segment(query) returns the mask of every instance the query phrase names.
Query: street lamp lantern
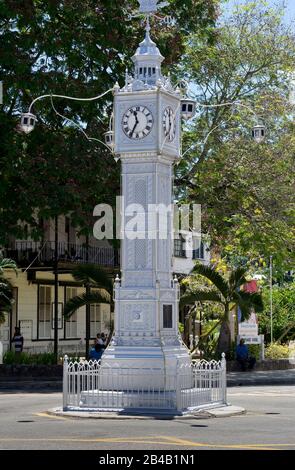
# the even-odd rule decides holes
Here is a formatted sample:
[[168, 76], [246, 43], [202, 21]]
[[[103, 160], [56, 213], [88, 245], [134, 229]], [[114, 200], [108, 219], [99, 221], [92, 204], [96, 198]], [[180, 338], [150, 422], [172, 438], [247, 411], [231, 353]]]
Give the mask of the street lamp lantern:
[[192, 99], [188, 98], [183, 98], [181, 101], [181, 112], [183, 119], [187, 121], [191, 119], [195, 116], [196, 110], [196, 101]]
[[266, 135], [266, 127], [262, 124], [258, 124], [254, 126], [252, 130], [252, 136], [254, 140], [258, 143], [262, 143], [265, 139]]
[[110, 130], [105, 133], [105, 142], [108, 147], [113, 151], [115, 143], [114, 142], [114, 131]]
[[21, 118], [21, 129], [24, 133], [28, 134], [32, 132], [34, 129], [37, 119], [35, 115], [29, 112], [27, 113], [22, 113]]

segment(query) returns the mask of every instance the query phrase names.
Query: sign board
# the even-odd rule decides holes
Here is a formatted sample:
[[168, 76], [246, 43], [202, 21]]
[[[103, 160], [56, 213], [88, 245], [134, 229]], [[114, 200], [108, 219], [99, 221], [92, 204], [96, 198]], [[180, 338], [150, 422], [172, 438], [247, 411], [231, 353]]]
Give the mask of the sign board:
[[20, 330], [22, 335], [24, 339], [24, 341], [27, 340], [31, 341], [33, 336], [33, 321], [31, 320], [22, 320], [19, 322], [20, 326]]
[[238, 334], [241, 336], [249, 336], [254, 337], [258, 336], [258, 326], [257, 319], [255, 313], [252, 313], [250, 319], [244, 322], [239, 323]]
[[244, 339], [246, 344], [250, 345], [251, 344], [261, 344], [262, 340], [262, 336], [260, 335], [252, 336], [242, 335], [244, 334], [240, 335], [239, 334], [239, 339]]
[[256, 324], [244, 322], [239, 324], [239, 331], [238, 331], [240, 336], [258, 336], [258, 325]]

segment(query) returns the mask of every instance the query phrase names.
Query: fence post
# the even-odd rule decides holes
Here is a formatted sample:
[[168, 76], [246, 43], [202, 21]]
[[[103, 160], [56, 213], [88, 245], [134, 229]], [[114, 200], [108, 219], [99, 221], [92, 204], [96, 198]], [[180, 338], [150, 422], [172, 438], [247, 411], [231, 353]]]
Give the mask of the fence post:
[[181, 370], [180, 366], [179, 361], [177, 361], [176, 370], [176, 407], [177, 411], [181, 411], [182, 410], [181, 397]]
[[226, 368], [226, 360], [225, 353], [222, 353], [221, 367], [221, 371], [222, 389], [222, 400], [224, 404], [227, 404], [227, 387]]
[[67, 410], [68, 400], [68, 357], [66, 354], [64, 358], [63, 369], [63, 411], [65, 411]]

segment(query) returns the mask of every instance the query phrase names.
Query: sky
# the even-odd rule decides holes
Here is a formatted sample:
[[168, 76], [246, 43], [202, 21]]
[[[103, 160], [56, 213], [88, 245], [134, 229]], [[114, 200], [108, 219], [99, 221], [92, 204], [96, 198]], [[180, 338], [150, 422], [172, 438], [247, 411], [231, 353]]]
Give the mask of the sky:
[[[286, 6], [286, 12], [285, 16], [286, 22], [290, 21], [291, 18], [295, 19], [295, 0], [268, 0], [269, 5], [275, 5], [279, 3], [284, 3]], [[234, 4], [243, 4], [247, 2], [247, 0], [229, 0], [228, 3], [228, 7], [226, 7], [230, 9]]]

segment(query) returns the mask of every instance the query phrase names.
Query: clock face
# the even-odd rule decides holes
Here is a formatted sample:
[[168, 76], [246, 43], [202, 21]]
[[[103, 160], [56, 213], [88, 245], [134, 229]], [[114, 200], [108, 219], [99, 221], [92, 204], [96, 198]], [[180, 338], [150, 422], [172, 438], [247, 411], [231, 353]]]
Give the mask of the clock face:
[[175, 139], [176, 133], [176, 121], [175, 114], [172, 108], [169, 106], [164, 110], [163, 117], [163, 128], [166, 140], [170, 141], [171, 142]]
[[147, 107], [143, 106], [132, 106], [124, 115], [122, 121], [122, 127], [125, 134], [131, 139], [139, 140], [145, 138], [151, 131], [153, 127], [154, 121], [153, 116], [151, 112]]

